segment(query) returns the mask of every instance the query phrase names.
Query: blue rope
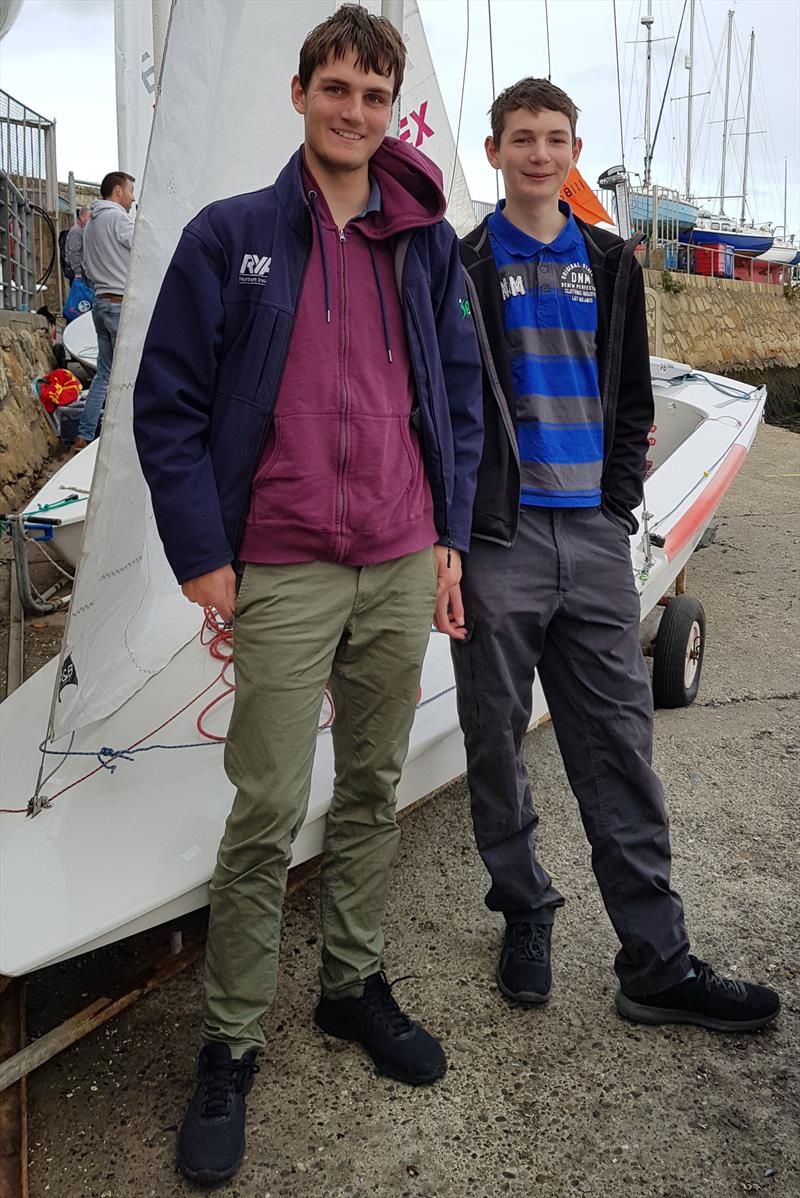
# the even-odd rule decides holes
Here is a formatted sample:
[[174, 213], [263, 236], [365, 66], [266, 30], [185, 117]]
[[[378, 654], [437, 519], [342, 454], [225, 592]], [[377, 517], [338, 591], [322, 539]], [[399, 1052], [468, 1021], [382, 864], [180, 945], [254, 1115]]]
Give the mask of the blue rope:
[[201, 747], [217, 746], [224, 743], [220, 741], [204, 740], [205, 741], [173, 745], [164, 745], [158, 744], [122, 750], [118, 750], [108, 747], [103, 747], [97, 751], [93, 750], [82, 751], [51, 749], [45, 747], [47, 742], [43, 741], [39, 747], [42, 754], [55, 755], [64, 759], [78, 756], [95, 758], [102, 767], [112, 773], [116, 770], [115, 761], [120, 760], [132, 762], [135, 755], [155, 750], [187, 749]]

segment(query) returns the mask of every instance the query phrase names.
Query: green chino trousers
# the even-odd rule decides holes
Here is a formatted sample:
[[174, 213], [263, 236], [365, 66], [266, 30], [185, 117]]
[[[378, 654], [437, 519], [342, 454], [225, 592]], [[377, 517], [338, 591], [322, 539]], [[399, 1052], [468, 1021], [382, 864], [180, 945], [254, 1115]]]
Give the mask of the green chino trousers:
[[289, 565], [246, 565], [239, 591], [234, 629], [235, 700], [225, 751], [225, 772], [238, 790], [226, 825], [211, 886], [211, 911], [205, 963], [203, 1040], [228, 1043], [235, 1058], [265, 1043], [259, 1020], [273, 1000], [276, 988], [281, 916], [292, 844], [306, 816], [324, 688], [329, 681], [336, 715], [332, 728], [335, 774], [324, 845], [321, 878], [322, 953], [320, 975], [322, 993], [339, 997], [361, 995], [365, 978], [381, 968], [383, 945], [382, 925], [391, 867], [399, 837], [394, 797], [407, 751], [436, 597], [436, 565], [432, 548], [377, 565], [352, 567], [326, 561]]

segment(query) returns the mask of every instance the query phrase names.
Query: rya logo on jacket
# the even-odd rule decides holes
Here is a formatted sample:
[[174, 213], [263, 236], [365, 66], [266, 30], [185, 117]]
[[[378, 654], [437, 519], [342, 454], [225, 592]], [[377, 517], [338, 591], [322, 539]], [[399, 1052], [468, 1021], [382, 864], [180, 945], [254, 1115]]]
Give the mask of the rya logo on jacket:
[[254, 284], [264, 285], [271, 266], [271, 257], [247, 253], [243, 257], [239, 274], [239, 283]]

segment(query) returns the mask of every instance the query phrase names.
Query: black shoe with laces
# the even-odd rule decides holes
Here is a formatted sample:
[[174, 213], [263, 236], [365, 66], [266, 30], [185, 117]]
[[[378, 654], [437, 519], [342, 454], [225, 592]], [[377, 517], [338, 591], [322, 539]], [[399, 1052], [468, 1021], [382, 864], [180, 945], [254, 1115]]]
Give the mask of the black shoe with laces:
[[696, 976], [687, 978], [665, 990], [645, 996], [629, 997], [620, 989], [616, 996], [616, 1008], [624, 1016], [637, 1022], [655, 1025], [665, 1023], [689, 1023], [720, 1031], [748, 1031], [764, 1027], [776, 1018], [780, 1010], [779, 995], [770, 988], [720, 977], [709, 964], [690, 955], [690, 961]]
[[198, 1083], [180, 1130], [178, 1140], [178, 1165], [182, 1173], [191, 1181], [207, 1185], [215, 1185], [232, 1177], [241, 1164], [245, 1149], [245, 1097], [251, 1088], [254, 1074], [257, 1070], [255, 1050], [249, 1051], [239, 1060], [232, 1060], [228, 1044], [214, 1042], [205, 1045], [200, 1054], [198, 1068]]
[[333, 999], [322, 996], [318, 1004], [314, 1016], [317, 1026], [326, 1033], [341, 1039], [358, 1042], [366, 1049], [379, 1071], [397, 1080], [413, 1085], [431, 1084], [443, 1076], [447, 1068], [447, 1060], [438, 1041], [403, 1012], [392, 994], [392, 985], [382, 970], [366, 979], [362, 997]]
[[523, 921], [508, 922], [497, 971], [497, 985], [506, 997], [525, 1005], [537, 1005], [545, 1003], [549, 998], [552, 981], [550, 950], [552, 925]]

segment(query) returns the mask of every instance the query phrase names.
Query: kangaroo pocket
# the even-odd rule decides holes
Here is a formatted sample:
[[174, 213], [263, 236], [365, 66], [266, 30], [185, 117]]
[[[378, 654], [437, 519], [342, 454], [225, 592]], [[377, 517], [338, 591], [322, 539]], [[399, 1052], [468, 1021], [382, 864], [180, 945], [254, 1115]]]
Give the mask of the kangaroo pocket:
[[334, 525], [337, 478], [337, 433], [335, 425], [316, 414], [275, 417], [259, 465], [253, 480], [249, 524], [296, 528], [300, 526], [331, 531]]
[[347, 423], [348, 442], [344, 478], [344, 528], [354, 533], [373, 533], [400, 526], [421, 517], [431, 504], [418, 441], [410, 429], [408, 416], [358, 416], [350, 417]]

